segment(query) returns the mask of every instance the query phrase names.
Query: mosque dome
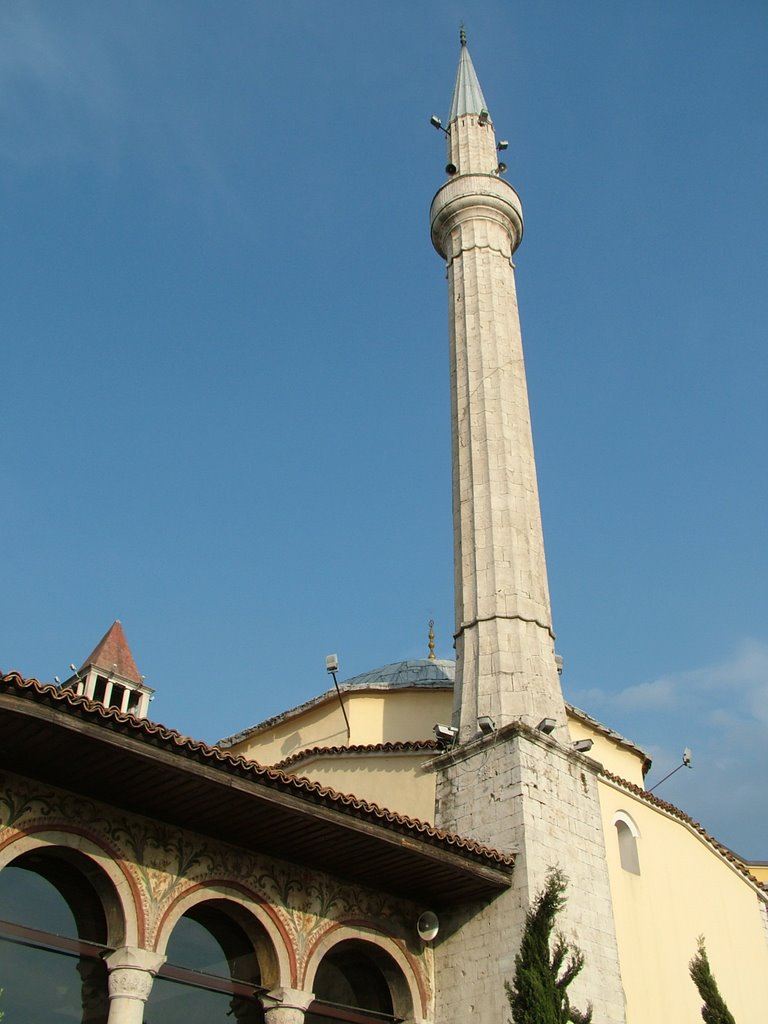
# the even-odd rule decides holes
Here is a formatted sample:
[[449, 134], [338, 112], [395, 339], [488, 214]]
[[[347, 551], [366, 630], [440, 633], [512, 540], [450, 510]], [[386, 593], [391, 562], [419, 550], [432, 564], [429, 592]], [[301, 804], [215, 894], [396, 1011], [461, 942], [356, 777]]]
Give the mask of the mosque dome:
[[437, 659], [418, 659], [395, 662], [353, 677], [339, 684], [342, 690], [359, 689], [393, 689], [423, 687], [428, 688], [452, 688], [455, 676], [455, 662], [451, 660]]

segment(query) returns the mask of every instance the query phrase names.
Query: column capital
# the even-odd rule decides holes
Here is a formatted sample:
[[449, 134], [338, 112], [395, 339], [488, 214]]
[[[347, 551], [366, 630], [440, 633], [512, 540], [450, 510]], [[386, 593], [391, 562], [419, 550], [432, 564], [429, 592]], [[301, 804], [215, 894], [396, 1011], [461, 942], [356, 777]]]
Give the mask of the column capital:
[[125, 946], [116, 949], [104, 959], [109, 972], [108, 985], [110, 999], [124, 998], [145, 1001], [150, 993], [154, 977], [167, 958], [155, 952], [137, 947]]
[[280, 987], [261, 994], [260, 999], [265, 1012], [266, 1024], [303, 1024], [306, 1011], [314, 999], [314, 993], [284, 987]]

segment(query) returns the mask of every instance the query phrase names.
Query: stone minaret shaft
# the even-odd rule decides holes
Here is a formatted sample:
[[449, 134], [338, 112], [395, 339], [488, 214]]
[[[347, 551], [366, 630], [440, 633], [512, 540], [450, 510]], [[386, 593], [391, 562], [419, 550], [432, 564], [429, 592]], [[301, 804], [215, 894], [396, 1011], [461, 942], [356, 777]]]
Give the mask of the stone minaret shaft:
[[433, 245], [447, 262], [451, 374], [456, 635], [457, 662], [454, 717], [462, 742], [477, 734], [477, 716], [489, 715], [498, 727], [519, 719], [534, 727], [545, 717], [556, 719], [558, 731], [566, 726], [564, 706], [557, 672], [521, 336], [512, 258], [523, 234], [522, 208], [517, 194], [499, 175], [499, 161], [494, 130], [462, 33], [461, 55], [447, 130], [449, 179], [435, 195], [430, 213]]

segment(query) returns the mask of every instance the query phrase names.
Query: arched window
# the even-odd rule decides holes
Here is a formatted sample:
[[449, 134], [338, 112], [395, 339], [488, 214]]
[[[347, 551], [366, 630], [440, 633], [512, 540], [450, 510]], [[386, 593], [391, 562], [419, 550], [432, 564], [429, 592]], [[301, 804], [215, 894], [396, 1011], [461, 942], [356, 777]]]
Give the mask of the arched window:
[[108, 925], [102, 896], [112, 885], [90, 859], [75, 851], [53, 847], [29, 851], [7, 865], [0, 873], [0, 985], [3, 989], [2, 1008], [7, 1021], [63, 1020], [85, 1024], [106, 1024], [108, 1013], [107, 970], [101, 954], [108, 949]]
[[345, 940], [332, 947], [322, 960], [318, 967], [312, 988], [316, 997], [306, 1015], [305, 1024], [326, 1024], [330, 1021], [357, 1024], [371, 1024], [375, 1022], [393, 1022], [401, 1020], [407, 1015], [402, 1004], [407, 989], [399, 967], [387, 953], [372, 943], [355, 940]]
[[[190, 908], [177, 922], [170, 936], [166, 951], [167, 960], [156, 977], [147, 1003], [145, 1017], [147, 1024], [240, 1024], [262, 1024], [264, 1017], [258, 997], [261, 986], [261, 974], [254, 939], [237, 920], [238, 908], [230, 908], [225, 900], [209, 900]], [[249, 926], [249, 931], [260, 928], [255, 921]]]
[[614, 818], [614, 825], [616, 826], [621, 867], [631, 873], [639, 875], [640, 869], [637, 840], [639, 836], [639, 832], [633, 820], [623, 812], [617, 812]]

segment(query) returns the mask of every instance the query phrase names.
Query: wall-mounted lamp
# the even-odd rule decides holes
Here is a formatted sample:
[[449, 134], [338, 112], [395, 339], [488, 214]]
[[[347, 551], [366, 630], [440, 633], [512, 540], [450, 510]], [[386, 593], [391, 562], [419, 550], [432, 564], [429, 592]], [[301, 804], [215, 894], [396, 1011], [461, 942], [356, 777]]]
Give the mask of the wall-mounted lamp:
[[486, 109], [482, 109], [478, 117], [478, 125], [484, 126], [488, 123], [489, 117], [489, 113]]
[[450, 749], [455, 742], [458, 731], [458, 728], [437, 723], [433, 728], [433, 732], [438, 745], [439, 749], [443, 750]]
[[497, 174], [501, 174], [507, 171], [507, 164], [500, 161], [497, 166]]
[[500, 140], [497, 144], [497, 150], [500, 151], [506, 150], [508, 148], [509, 144], [508, 140]]
[[493, 734], [496, 730], [495, 721], [489, 716], [479, 716], [477, 719], [477, 724], [478, 728], [483, 735], [488, 735]]
[[544, 718], [536, 727], [538, 731], [548, 735], [552, 733], [556, 727], [556, 720], [551, 718]]
[[594, 744], [593, 739], [582, 739], [573, 743], [573, 749], [580, 753], [585, 753], [591, 750]]
[[430, 119], [430, 123], [435, 129], [443, 131], [447, 135], [449, 134], [447, 130], [443, 127], [441, 119], [436, 115], [432, 115]]
[[686, 747], [683, 752], [681, 764], [680, 764], [665, 776], [646, 792], [651, 793], [674, 774], [683, 767], [692, 768], [692, 751]]
[[348, 740], [351, 739], [351, 728], [337, 680], [337, 673], [339, 669], [339, 660], [337, 654], [331, 654], [326, 657], [326, 670], [332, 677], [339, 702], [345, 722]]

